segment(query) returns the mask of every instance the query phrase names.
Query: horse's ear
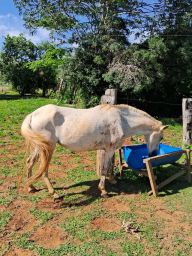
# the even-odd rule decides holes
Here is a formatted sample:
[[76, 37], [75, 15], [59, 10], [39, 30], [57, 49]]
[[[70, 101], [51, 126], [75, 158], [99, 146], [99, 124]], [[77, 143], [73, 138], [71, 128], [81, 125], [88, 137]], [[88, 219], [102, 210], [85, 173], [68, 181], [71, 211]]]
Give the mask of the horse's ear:
[[162, 127], [161, 125], [160, 131], [163, 131], [169, 127], [169, 125], [163, 125]]

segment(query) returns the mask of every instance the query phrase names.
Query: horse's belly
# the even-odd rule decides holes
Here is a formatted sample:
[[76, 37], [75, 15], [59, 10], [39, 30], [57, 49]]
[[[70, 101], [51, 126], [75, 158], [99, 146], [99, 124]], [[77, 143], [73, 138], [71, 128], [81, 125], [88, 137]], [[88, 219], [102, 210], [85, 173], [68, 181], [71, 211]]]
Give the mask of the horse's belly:
[[72, 144], [59, 143], [63, 146], [71, 150], [72, 151], [76, 152], [85, 151], [96, 150], [101, 149], [105, 149], [106, 147], [106, 145], [84, 145], [80, 144], [78, 145], [71, 143]]
[[111, 139], [112, 136], [110, 132], [110, 124], [106, 121], [105, 123], [101, 117], [100, 119], [91, 117], [91, 118], [82, 119], [74, 120], [72, 117], [65, 121], [63, 126], [59, 127], [57, 130], [58, 139], [59, 143], [68, 148], [74, 151], [85, 151], [90, 150], [105, 149], [109, 147], [110, 147]]
[[60, 143], [60, 144], [69, 149], [73, 151], [83, 151], [92, 150], [103, 149], [105, 148], [107, 143], [106, 143], [104, 139], [100, 139], [96, 140], [95, 138], [90, 138], [91, 137], [87, 138], [82, 138], [74, 139], [76, 138], [68, 139], [66, 138], [58, 142]]
[[104, 136], [103, 134], [96, 132], [98, 131], [92, 132], [78, 132], [78, 129], [73, 130], [72, 128], [70, 131], [64, 132], [64, 130], [61, 131], [63, 132], [59, 134], [58, 139], [59, 144], [60, 144], [73, 151], [80, 151], [95, 150], [105, 148], [108, 143], [109, 139], [108, 136]]

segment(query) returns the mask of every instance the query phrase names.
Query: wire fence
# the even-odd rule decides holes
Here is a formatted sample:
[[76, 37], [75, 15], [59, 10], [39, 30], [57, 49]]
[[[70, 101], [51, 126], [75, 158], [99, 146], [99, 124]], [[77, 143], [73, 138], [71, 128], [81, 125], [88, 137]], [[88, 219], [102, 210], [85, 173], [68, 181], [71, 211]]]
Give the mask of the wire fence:
[[117, 99], [117, 103], [120, 104], [127, 104], [143, 110], [150, 114], [154, 116], [161, 117], [169, 117], [180, 118], [182, 115], [182, 101], [178, 102], [173, 102], [157, 101], [153, 101], [141, 99], [135, 99], [127, 97], [118, 97]]

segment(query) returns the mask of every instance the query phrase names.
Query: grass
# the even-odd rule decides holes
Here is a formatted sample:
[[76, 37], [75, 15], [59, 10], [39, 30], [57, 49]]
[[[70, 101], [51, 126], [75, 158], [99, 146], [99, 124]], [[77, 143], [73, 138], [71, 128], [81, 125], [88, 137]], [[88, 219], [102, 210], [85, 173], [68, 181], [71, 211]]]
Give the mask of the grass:
[[15, 193], [13, 192], [9, 193], [8, 195], [4, 195], [0, 196], [0, 205], [7, 207], [8, 207], [13, 200], [17, 197]]
[[142, 255], [144, 256], [146, 255], [144, 249], [143, 245], [141, 243], [137, 242], [132, 242], [130, 243], [126, 243], [122, 244], [123, 249], [124, 253], [128, 256], [138, 256]]
[[36, 219], [41, 220], [39, 221], [43, 224], [46, 223], [54, 217], [54, 214], [49, 212], [43, 211], [36, 208], [32, 208], [31, 210], [30, 208], [30, 212]]
[[9, 221], [11, 217], [11, 213], [9, 212], [3, 211], [5, 212], [0, 213], [0, 231], [4, 230], [3, 229]]
[[[0, 231], [5, 233], [2, 240], [0, 250], [2, 255], [8, 252], [14, 252], [14, 248], [19, 248], [26, 252], [30, 251], [35, 254], [46, 256], [53, 255], [86, 256], [90, 255], [119, 256], [145, 255], [164, 256], [168, 255], [181, 256], [192, 255], [192, 206], [191, 200], [192, 194], [192, 189], [182, 177], [166, 187], [160, 194], [158, 198], [148, 197], [147, 192], [149, 185], [146, 177], [139, 177], [132, 171], [125, 171], [122, 179], [118, 179], [118, 186], [112, 186], [106, 184], [112, 198], [102, 199], [98, 196], [98, 179], [95, 173], [95, 153], [91, 152], [84, 154], [74, 154], [60, 146], [57, 147], [51, 163], [50, 177], [59, 195], [64, 196], [63, 203], [55, 203], [46, 190], [43, 182], [39, 181], [36, 186], [42, 189], [35, 194], [28, 194], [17, 188], [17, 176], [24, 174], [25, 151], [23, 139], [20, 134], [20, 126], [26, 115], [41, 106], [50, 103], [57, 104], [56, 99], [32, 99], [0, 100], [0, 155]], [[57, 226], [68, 236], [59, 246], [47, 248], [35, 241], [30, 240], [31, 235], [35, 234], [39, 228], [49, 227], [54, 230]], [[162, 119], [163, 123], [171, 126], [165, 131], [164, 142], [176, 146], [182, 146], [182, 125], [173, 119]], [[100, 227], [93, 224], [96, 219], [104, 219], [113, 220], [121, 224], [118, 230], [106, 231], [101, 221]], [[122, 221], [129, 221], [139, 227], [141, 239], [139, 240], [134, 234], [126, 233], [121, 226]], [[8, 229], [8, 224], [14, 214], [20, 214], [21, 222], [15, 223], [21, 228], [13, 232]], [[173, 167], [167, 166], [156, 170], [159, 179], [166, 176], [171, 172], [178, 171]], [[38, 221], [28, 226], [28, 220], [22, 219], [22, 212], [32, 215]], [[54, 238], [45, 234], [41, 236], [51, 242]], [[23, 202], [28, 203], [26, 208]], [[128, 210], [123, 210], [125, 205]]]

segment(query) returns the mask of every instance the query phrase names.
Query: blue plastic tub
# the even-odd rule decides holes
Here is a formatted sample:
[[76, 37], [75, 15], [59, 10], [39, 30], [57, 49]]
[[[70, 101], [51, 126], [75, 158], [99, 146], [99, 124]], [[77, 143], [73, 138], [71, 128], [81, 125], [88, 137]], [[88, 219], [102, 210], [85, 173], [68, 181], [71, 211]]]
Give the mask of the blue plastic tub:
[[[148, 158], [148, 152], [147, 145], [145, 144], [140, 144], [142, 145], [124, 146], [123, 145], [123, 149], [124, 159], [130, 168], [134, 169], [135, 170], [139, 170], [145, 168], [145, 164], [143, 163], [143, 159]], [[158, 155], [162, 155], [170, 153], [177, 152], [181, 151], [181, 154], [180, 154], [173, 156], [169, 156], [165, 158], [159, 159], [157, 159], [153, 162], [152, 160], [152, 166], [158, 166], [173, 163], [177, 161], [181, 156], [182, 154], [182, 149], [164, 144], [160, 144], [159, 147]]]

